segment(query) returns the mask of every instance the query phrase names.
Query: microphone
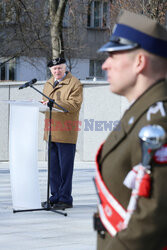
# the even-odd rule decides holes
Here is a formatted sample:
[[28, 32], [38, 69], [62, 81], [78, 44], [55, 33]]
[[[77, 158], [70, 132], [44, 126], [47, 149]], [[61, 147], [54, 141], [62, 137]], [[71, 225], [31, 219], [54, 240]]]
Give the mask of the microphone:
[[30, 86], [36, 82], [37, 82], [37, 79], [32, 79], [31, 81], [27, 82], [19, 87], [19, 89], [22, 89]]

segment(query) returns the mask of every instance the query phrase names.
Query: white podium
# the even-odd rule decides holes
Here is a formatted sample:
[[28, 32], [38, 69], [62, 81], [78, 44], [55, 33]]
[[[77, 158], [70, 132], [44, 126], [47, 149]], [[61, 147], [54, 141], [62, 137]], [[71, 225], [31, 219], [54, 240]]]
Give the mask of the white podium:
[[[9, 134], [9, 161], [10, 173], [11, 187], [13, 207], [13, 212], [17, 212], [41, 210], [50, 210], [57, 213], [67, 216], [67, 213], [62, 212], [53, 210], [50, 208], [41, 208], [40, 191], [39, 185], [38, 170], [38, 123], [39, 111], [43, 112], [50, 111], [50, 109], [39, 102], [35, 101], [25, 101], [5, 100], [0, 102], [3, 103], [10, 104], [10, 111]], [[53, 112], [65, 112], [55, 108], [51, 108]]]
[[38, 123], [39, 111], [40, 107], [43, 108], [43, 105], [38, 102], [32, 101], [7, 101], [10, 105], [10, 113], [9, 136], [9, 159], [11, 186], [13, 206], [13, 210], [34, 209], [42, 208], [41, 207], [40, 192], [38, 174], [38, 170], [37, 166], [38, 162]]

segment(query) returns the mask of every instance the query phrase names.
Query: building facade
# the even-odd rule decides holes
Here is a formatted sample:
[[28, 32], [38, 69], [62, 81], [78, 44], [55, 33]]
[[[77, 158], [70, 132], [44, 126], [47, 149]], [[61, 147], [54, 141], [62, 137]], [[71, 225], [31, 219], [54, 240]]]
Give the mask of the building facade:
[[[51, 56], [50, 34], [49, 9], [48, 1], [40, 0], [40, 2], [32, 0], [29, 6], [28, 1], [24, 1], [24, 5], [17, 5], [17, 1], [0, 0], [0, 7], [1, 12], [0, 17], [0, 28], [1, 32], [0, 39], [1, 43], [0, 56], [0, 61], [1, 65], [0, 72], [0, 80], [21, 81], [27, 81], [32, 78], [36, 78], [39, 80], [46, 80], [49, 76], [49, 72], [47, 68], [47, 63]], [[101, 67], [104, 57], [97, 53], [98, 48], [108, 39], [110, 34], [109, 30], [110, 20], [110, 1], [102, 0], [104, 1], [85, 1], [82, 0], [78, 1], [68, 1], [65, 11], [63, 21], [63, 32], [64, 54], [67, 60], [67, 65], [73, 74], [80, 79], [92, 79], [95, 77], [100, 80], [105, 77]], [[70, 6], [69, 2], [74, 2]]]
[[[104, 57], [103, 53], [98, 55], [97, 51], [109, 38], [116, 17], [121, 8], [124, 8], [136, 12], [147, 14], [153, 18], [157, 18], [163, 24], [167, 23], [167, 2], [164, 0], [155, 1], [149, 0], [87, 0], [69, 0], [67, 2], [62, 23], [63, 50], [65, 58], [67, 59], [67, 65], [70, 71], [77, 77], [82, 80], [87, 80], [95, 78], [99, 80], [105, 79], [105, 75], [101, 68]], [[40, 80], [46, 80], [49, 76], [49, 71], [47, 68], [47, 63], [51, 58], [52, 51], [51, 44], [49, 6], [49, 0], [24, 0], [20, 1], [10, 0], [0, 0], [0, 40], [1, 44], [0, 51], [0, 80], [15, 81], [27, 81], [33, 78]], [[60, 1], [55, 1], [57, 5]]]

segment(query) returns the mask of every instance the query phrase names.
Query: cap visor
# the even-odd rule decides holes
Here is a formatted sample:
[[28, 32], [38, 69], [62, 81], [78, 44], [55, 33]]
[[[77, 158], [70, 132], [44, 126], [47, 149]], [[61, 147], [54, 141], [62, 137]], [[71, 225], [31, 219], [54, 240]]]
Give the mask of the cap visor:
[[128, 45], [124, 44], [120, 44], [115, 42], [111, 42], [111, 41], [107, 43], [100, 48], [97, 52], [109, 52], [118, 51], [129, 50], [134, 48], [137, 46], [134, 44], [126, 44]]

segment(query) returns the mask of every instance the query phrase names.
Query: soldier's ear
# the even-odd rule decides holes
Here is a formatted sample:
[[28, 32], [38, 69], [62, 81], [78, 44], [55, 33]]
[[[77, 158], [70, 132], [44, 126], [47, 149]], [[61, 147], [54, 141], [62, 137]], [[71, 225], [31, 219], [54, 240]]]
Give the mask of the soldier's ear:
[[147, 54], [141, 51], [142, 52], [139, 52], [136, 56], [135, 61], [136, 73], [139, 74], [145, 71], [146, 68], [148, 63], [148, 58]]

